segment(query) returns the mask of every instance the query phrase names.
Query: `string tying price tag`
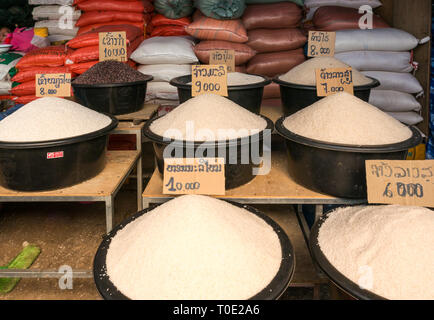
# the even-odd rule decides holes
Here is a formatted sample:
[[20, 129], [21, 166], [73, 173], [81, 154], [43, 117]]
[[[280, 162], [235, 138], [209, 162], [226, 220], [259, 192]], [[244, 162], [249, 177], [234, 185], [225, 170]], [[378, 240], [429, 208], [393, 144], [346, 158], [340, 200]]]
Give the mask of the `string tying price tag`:
[[331, 95], [340, 92], [346, 92], [354, 95], [353, 81], [352, 76], [352, 68], [327, 68], [325, 69], [316, 69], [316, 78], [317, 96], [322, 97]]
[[114, 60], [118, 61], [123, 62], [127, 61], [127, 50], [126, 31], [120, 32], [103, 32], [99, 33], [99, 61]]
[[313, 31], [309, 31], [308, 44], [308, 57], [330, 56], [334, 56], [335, 50], [335, 45], [336, 33], [334, 32]]
[[36, 74], [36, 97], [71, 97], [71, 73], [57, 73], [55, 74]]
[[225, 191], [224, 158], [168, 158], [164, 160], [164, 173], [163, 194], [195, 194], [218, 195], [224, 195]]
[[368, 203], [393, 204], [434, 207], [434, 160], [366, 160], [366, 174], [368, 197]]
[[217, 94], [223, 96], [228, 96], [227, 85], [227, 65], [193, 65], [192, 68], [192, 96], [194, 97], [206, 93], [212, 93]]

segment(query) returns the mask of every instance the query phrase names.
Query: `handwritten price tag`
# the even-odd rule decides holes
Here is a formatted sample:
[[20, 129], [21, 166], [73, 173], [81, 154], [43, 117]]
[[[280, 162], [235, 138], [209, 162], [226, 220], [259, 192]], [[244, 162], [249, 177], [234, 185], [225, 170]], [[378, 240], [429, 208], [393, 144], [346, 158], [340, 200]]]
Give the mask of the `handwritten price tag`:
[[340, 92], [344, 91], [351, 94], [354, 94], [354, 89], [352, 75], [352, 68], [327, 68], [325, 69], [316, 69], [316, 78], [317, 96], [322, 97], [331, 95]]
[[223, 96], [228, 96], [227, 85], [227, 65], [192, 65], [192, 96], [194, 97], [206, 93], [212, 93], [217, 94]]
[[434, 207], [434, 160], [366, 160], [366, 174], [368, 197], [368, 203], [395, 204]]
[[224, 158], [167, 158], [164, 163], [164, 173], [163, 194], [194, 194], [217, 195], [225, 195]]
[[71, 97], [71, 73], [58, 73], [56, 74], [36, 74], [36, 97]]
[[127, 54], [126, 35], [126, 31], [120, 32], [103, 32], [99, 33], [99, 61], [114, 60], [122, 62], [127, 61]]
[[335, 45], [336, 33], [334, 32], [313, 31], [309, 31], [308, 44], [308, 57], [329, 56], [334, 56], [335, 49]]
[[212, 65], [226, 65], [227, 67], [227, 71], [228, 73], [233, 72], [235, 72], [235, 51], [233, 50], [215, 50], [211, 51], [209, 64]]

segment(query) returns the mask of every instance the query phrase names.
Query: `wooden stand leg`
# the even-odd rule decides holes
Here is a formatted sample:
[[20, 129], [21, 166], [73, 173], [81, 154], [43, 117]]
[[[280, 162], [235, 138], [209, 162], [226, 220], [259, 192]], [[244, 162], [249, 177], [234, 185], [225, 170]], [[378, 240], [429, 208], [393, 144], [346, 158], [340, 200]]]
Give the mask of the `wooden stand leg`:
[[110, 197], [107, 197], [105, 202], [106, 208], [106, 230], [108, 234], [112, 229], [113, 227], [114, 212], [113, 201], [113, 197], [109, 196]]
[[137, 203], [138, 211], [142, 210], [143, 209], [142, 202], [143, 184], [143, 180], [142, 153], [142, 131], [140, 130], [136, 135], [137, 151], [138, 149], [139, 154], [139, 158], [137, 162], [137, 168], [136, 166], [137, 176]]

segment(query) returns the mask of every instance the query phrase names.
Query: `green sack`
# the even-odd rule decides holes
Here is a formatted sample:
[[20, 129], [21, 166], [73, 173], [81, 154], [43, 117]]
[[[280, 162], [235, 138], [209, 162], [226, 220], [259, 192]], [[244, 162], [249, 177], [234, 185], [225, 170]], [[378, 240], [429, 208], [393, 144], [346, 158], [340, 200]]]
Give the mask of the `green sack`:
[[303, 7], [304, 5], [304, 0], [245, 0], [246, 4], [268, 4], [282, 2], [292, 2], [298, 5]]
[[154, 3], [155, 10], [169, 19], [177, 19], [185, 17], [190, 15], [194, 12], [193, 1], [191, 0], [155, 0]]
[[245, 0], [195, 0], [195, 5], [204, 15], [212, 18], [221, 20], [236, 19], [240, 18], [244, 12], [246, 7]]

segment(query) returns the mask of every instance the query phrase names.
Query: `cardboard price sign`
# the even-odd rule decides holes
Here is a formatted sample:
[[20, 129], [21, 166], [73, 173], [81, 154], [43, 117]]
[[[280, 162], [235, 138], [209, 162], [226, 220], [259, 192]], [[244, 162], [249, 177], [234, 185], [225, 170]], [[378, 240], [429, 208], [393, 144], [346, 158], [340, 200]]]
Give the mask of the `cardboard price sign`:
[[36, 97], [71, 97], [71, 73], [58, 73], [54, 74], [36, 74]]
[[164, 164], [164, 171], [163, 194], [193, 194], [216, 195], [225, 195], [225, 189], [224, 158], [166, 158]]
[[206, 93], [212, 93], [217, 94], [223, 96], [228, 96], [227, 85], [227, 65], [193, 65], [192, 68], [192, 96], [194, 97]]
[[226, 65], [227, 67], [227, 72], [235, 72], [235, 51], [233, 50], [215, 50], [211, 51], [209, 64], [212, 65]]
[[434, 160], [366, 160], [366, 174], [368, 197], [368, 203], [395, 204], [434, 207]]
[[334, 32], [313, 31], [309, 31], [308, 44], [308, 57], [329, 56], [334, 56], [335, 50], [335, 45], [336, 33]]
[[322, 97], [331, 95], [340, 92], [346, 92], [354, 95], [354, 88], [352, 76], [352, 68], [326, 68], [324, 69], [316, 69], [316, 78], [317, 96]]
[[99, 61], [114, 60], [118, 61], [123, 62], [127, 61], [127, 50], [126, 31], [120, 32], [103, 32], [99, 33]]

